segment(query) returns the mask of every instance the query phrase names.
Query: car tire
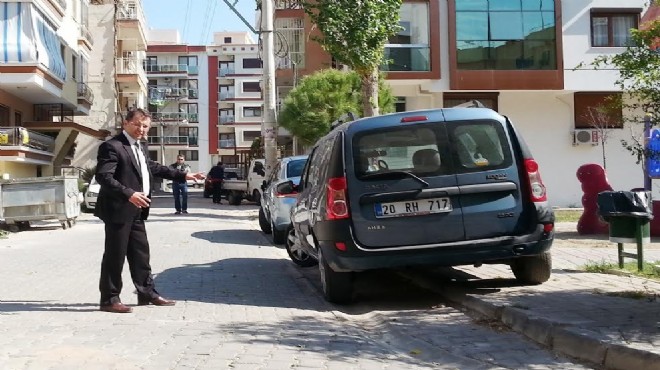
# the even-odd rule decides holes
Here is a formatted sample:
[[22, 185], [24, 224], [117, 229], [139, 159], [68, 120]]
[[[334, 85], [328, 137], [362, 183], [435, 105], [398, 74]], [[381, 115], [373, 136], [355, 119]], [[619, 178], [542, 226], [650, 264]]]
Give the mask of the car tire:
[[546, 252], [539, 255], [533, 256], [526, 256], [517, 258], [511, 262], [511, 270], [518, 281], [525, 284], [537, 285], [547, 281], [550, 277], [552, 268], [552, 261], [550, 252]]
[[298, 239], [293, 226], [290, 226], [287, 231], [286, 250], [291, 260], [297, 265], [301, 267], [310, 267], [316, 265], [317, 261], [302, 247], [302, 245]]
[[229, 204], [237, 206], [241, 204], [242, 198], [241, 196], [232, 191], [228, 194], [227, 199]]
[[256, 204], [256, 205], [260, 206], [261, 204], [261, 194], [256, 188], [254, 191], [253, 189], [252, 199]]
[[270, 223], [267, 219], [265, 213], [261, 207], [259, 210], [259, 225], [262, 231], [266, 234], [270, 234], [272, 231]]
[[273, 244], [280, 245], [280, 244], [284, 244], [286, 242], [287, 236], [286, 230], [280, 230], [276, 229], [276, 228], [272, 222], [271, 221], [272, 240]]
[[348, 272], [337, 272], [332, 269], [323, 257], [322, 249], [319, 246], [318, 253], [318, 263], [324, 297], [326, 301], [337, 304], [344, 304], [349, 303], [352, 299], [353, 288], [352, 273]]

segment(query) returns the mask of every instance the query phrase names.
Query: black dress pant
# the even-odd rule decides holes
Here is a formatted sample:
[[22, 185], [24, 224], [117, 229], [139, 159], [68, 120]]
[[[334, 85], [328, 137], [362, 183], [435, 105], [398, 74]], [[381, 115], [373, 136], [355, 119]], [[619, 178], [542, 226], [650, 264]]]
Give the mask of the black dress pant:
[[122, 272], [125, 260], [128, 260], [131, 277], [138, 293], [138, 298], [144, 298], [148, 299], [157, 297], [150, 265], [150, 251], [144, 221], [137, 219], [132, 222], [122, 223], [105, 223], [105, 248], [102, 261], [101, 272], [99, 287], [101, 295], [100, 305], [106, 305], [122, 301], [119, 296], [122, 289]]
[[215, 203], [219, 203], [221, 202], [222, 190], [222, 183], [220, 182], [214, 182], [213, 185], [212, 189], [213, 201]]

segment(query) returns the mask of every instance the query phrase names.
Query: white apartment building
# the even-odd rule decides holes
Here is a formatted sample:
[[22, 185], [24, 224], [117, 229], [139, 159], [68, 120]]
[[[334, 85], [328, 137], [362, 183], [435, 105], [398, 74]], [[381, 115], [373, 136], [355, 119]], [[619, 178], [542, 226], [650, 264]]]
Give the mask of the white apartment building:
[[209, 57], [209, 65], [217, 66], [217, 75], [209, 76], [210, 98], [209, 105], [215, 105], [215, 109], [209, 109], [210, 119], [209, 125], [211, 137], [215, 142], [210, 151], [214, 162], [221, 161], [228, 167], [234, 167], [243, 162], [254, 140], [262, 135], [261, 129], [263, 101], [262, 92], [263, 69], [258, 46], [248, 32], [215, 32], [213, 45], [206, 46]]
[[61, 167], [70, 165], [75, 154], [82, 150], [81, 140], [97, 141], [106, 136], [106, 132], [85, 126], [82, 118], [90, 114], [95, 97], [88, 84], [88, 70], [94, 46], [94, 41], [89, 30], [88, 0], [33, 0], [29, 1], [0, 1], [0, 174], [4, 179], [59, 175]]
[[212, 165], [209, 149], [214, 145], [209, 139], [209, 71], [213, 70], [213, 77], [218, 71], [210, 67], [205, 47], [184, 44], [177, 30], [149, 30], [147, 54], [144, 63], [148, 81], [148, 107], [153, 116], [152, 127], [149, 133], [149, 153], [152, 159], [166, 165], [174, 163], [177, 155], [182, 154], [194, 172], [206, 172]]

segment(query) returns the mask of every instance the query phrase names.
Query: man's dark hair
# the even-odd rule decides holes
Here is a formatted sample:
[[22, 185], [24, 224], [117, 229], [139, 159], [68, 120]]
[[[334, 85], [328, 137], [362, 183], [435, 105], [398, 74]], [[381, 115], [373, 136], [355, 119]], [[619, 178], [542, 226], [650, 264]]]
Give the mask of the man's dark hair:
[[130, 121], [134, 118], [136, 114], [140, 114], [144, 117], [147, 118], [151, 118], [151, 114], [146, 110], [141, 108], [131, 108], [127, 113], [125, 119], [126, 121]]
[[223, 164], [222, 160], [221, 162], [220, 160], [217, 164], [217, 166], [222, 166]]

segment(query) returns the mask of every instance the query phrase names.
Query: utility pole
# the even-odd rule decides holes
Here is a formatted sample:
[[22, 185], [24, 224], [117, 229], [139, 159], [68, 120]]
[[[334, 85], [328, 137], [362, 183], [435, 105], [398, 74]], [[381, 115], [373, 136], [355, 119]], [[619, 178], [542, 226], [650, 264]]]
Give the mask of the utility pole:
[[264, 139], [264, 145], [266, 176], [268, 176], [276, 164], [277, 148], [277, 128], [276, 124], [275, 67], [274, 38], [274, 0], [262, 0], [261, 19], [261, 30], [263, 50], [262, 57], [263, 64], [264, 108], [262, 126], [262, 135]]

